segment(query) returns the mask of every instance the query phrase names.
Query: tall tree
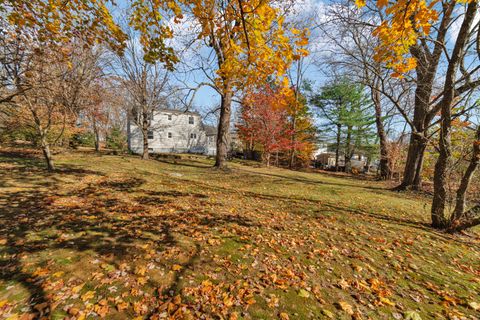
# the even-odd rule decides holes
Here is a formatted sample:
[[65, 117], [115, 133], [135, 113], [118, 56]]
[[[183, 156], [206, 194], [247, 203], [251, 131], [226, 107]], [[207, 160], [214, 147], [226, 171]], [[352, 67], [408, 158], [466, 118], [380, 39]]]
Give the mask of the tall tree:
[[[480, 30], [477, 20], [478, 12], [478, 1], [474, 0], [463, 1], [467, 4], [450, 1], [439, 3], [435, 1], [415, 0], [406, 3], [402, 1], [378, 1], [377, 6], [385, 9], [389, 17], [376, 31], [381, 43], [377, 48], [377, 59], [383, 59], [400, 76], [414, 68], [417, 74], [417, 87], [414, 119], [418, 120], [420, 131], [412, 132], [411, 149], [417, 149], [422, 155], [412, 162], [412, 152], [407, 159], [407, 167], [412, 163], [422, 163], [424, 147], [428, 138], [426, 131], [434, 118], [440, 112], [439, 156], [435, 166], [434, 181], [434, 193], [432, 205], [432, 225], [437, 228], [450, 228], [455, 220], [456, 213], [452, 215], [447, 211], [447, 175], [449, 163], [451, 159], [451, 136], [452, 120], [465, 112], [465, 107], [458, 110], [459, 102], [480, 85], [478, 58], [480, 54], [479, 38]], [[432, 97], [433, 87], [441, 62], [445, 64], [445, 72], [441, 74], [442, 85], [433, 99]], [[453, 21], [459, 21], [460, 25], [459, 33], [450, 39], [447, 36]], [[418, 172], [421, 166], [412, 169], [418, 180]], [[469, 222], [462, 225], [471, 225], [471, 218]]]
[[[442, 100], [438, 103], [441, 110], [439, 145], [439, 156], [435, 166], [434, 181], [434, 193], [432, 205], [432, 223], [434, 227], [441, 228], [449, 227], [454, 223], [458, 222], [463, 213], [461, 210], [461, 200], [458, 211], [455, 211], [451, 219], [448, 219], [448, 212], [446, 212], [447, 196], [447, 176], [449, 162], [451, 158], [451, 134], [455, 100], [457, 96], [455, 84], [460, 81], [465, 77], [469, 75], [465, 69], [465, 62], [469, 46], [471, 46], [470, 39], [473, 37], [476, 41], [477, 54], [480, 54], [480, 43], [478, 43], [480, 35], [480, 30], [477, 22], [477, 27], [472, 29], [475, 19], [478, 15], [478, 1], [471, 1], [468, 5], [451, 55], [449, 60], [444, 83]], [[478, 151], [474, 146], [472, 164], [474, 167], [469, 171], [475, 171], [478, 155]], [[461, 75], [459, 80], [457, 75], [459, 72]], [[469, 181], [469, 178], [464, 178], [465, 182]], [[473, 83], [467, 82], [468, 86]]]
[[[397, 189], [421, 189], [422, 171], [425, 149], [433, 134], [432, 129], [436, 115], [440, 112], [443, 96], [449, 92], [436, 88], [435, 84], [446, 80], [441, 72], [442, 68], [448, 69], [455, 48], [450, 43], [449, 35], [453, 32], [454, 22], [464, 17], [464, 11], [460, 8], [463, 4], [453, 0], [441, 2], [427, 0], [403, 1], [380, 1], [372, 1], [381, 11], [385, 18], [373, 33], [379, 38], [379, 43], [376, 49], [375, 59], [384, 63], [395, 72], [393, 76], [403, 78], [411, 69], [415, 71], [413, 80], [416, 86], [413, 117], [411, 121], [406, 115], [406, 120], [412, 126], [409, 148], [402, 183]], [[462, 77], [451, 83], [455, 97], [461, 97], [480, 84], [479, 80], [472, 78], [477, 69], [475, 64], [462, 63]], [[365, 1], [356, 1], [360, 6], [365, 5]]]
[[408, 117], [410, 103], [407, 101], [412, 84], [395, 78], [391, 77], [392, 72], [383, 62], [374, 60], [375, 46], [379, 41], [372, 33], [379, 21], [383, 20], [384, 16], [378, 8], [371, 6], [361, 11], [351, 5], [351, 1], [340, 1], [328, 7], [323, 18], [318, 24], [322, 37], [328, 44], [329, 54], [321, 56], [318, 62], [323, 71], [327, 65], [329, 73], [348, 73], [350, 78], [369, 89], [372, 102], [375, 109], [375, 120], [380, 149], [379, 178], [383, 180], [389, 179], [392, 174], [392, 166], [389, 160], [390, 156], [388, 132], [392, 129], [387, 125], [393, 120], [397, 113], [396, 109], [401, 109], [401, 114]]
[[312, 95], [310, 102], [320, 110], [319, 116], [324, 120], [327, 127], [333, 127], [335, 134], [334, 138], [335, 152], [335, 170], [339, 172], [339, 162], [340, 154], [343, 153], [345, 160], [345, 167], [348, 172], [351, 168], [351, 161], [354, 154], [359, 148], [362, 142], [362, 137], [367, 140], [370, 135], [370, 129], [374, 122], [373, 115], [368, 113], [371, 103], [365, 96], [363, 87], [356, 84], [345, 79], [339, 79], [323, 87], [320, 93]]
[[[26, 85], [31, 88], [15, 98], [15, 103], [20, 109], [19, 114], [26, 118], [24, 121], [30, 124], [34, 128], [49, 171], [55, 170], [51, 149], [51, 145], [60, 139], [65, 129], [69, 124], [71, 115], [62, 103], [60, 86], [63, 75], [63, 67], [62, 63], [66, 63], [62, 55], [53, 50], [42, 50], [31, 53], [30, 63], [33, 65], [27, 74], [20, 80], [19, 86]], [[61, 130], [52, 137], [53, 129], [60, 126]]]
[[166, 104], [168, 92], [168, 83], [170, 72], [158, 63], [146, 61], [144, 50], [135, 41], [133, 35], [128, 41], [123, 54], [117, 55], [115, 59], [114, 68], [123, 86], [126, 93], [127, 109], [129, 119], [139, 128], [142, 134], [143, 145], [142, 156], [143, 160], [149, 159], [149, 149], [148, 132], [151, 128], [151, 121], [155, 110]]
[[243, 100], [240, 118], [240, 122], [237, 126], [241, 138], [252, 150], [256, 144], [261, 148], [263, 159], [267, 166], [270, 166], [272, 154], [282, 151], [287, 151], [290, 144], [290, 138], [288, 124], [288, 116], [286, 107], [288, 102], [286, 96], [269, 85], [267, 85], [254, 92], [250, 91], [246, 95]]
[[478, 205], [471, 207], [467, 207], [467, 193], [471, 183], [480, 163], [480, 123], [477, 127], [474, 137], [472, 148], [470, 161], [462, 177], [458, 188], [456, 194], [454, 211], [451, 216], [448, 224], [448, 228], [453, 231], [463, 230], [480, 224], [480, 206]]
[[[304, 90], [294, 85], [286, 94], [287, 100], [287, 109], [290, 136], [289, 147], [289, 167], [292, 168], [300, 166], [308, 166], [310, 165], [316, 142], [316, 130], [314, 127], [312, 117], [306, 96], [300, 92], [306, 92], [310, 86], [305, 82], [303, 83]], [[296, 68], [300, 68], [298, 64]]]
[[215, 166], [221, 168], [226, 166], [232, 103], [235, 89], [240, 90], [262, 81], [271, 76], [283, 76], [292, 61], [307, 53], [304, 49], [299, 49], [294, 52], [294, 46], [303, 46], [308, 42], [306, 30], [292, 30], [291, 38], [287, 37], [287, 33], [283, 26], [284, 19], [276, 1], [266, 1], [260, 0], [248, 1], [202, 0], [189, 1], [183, 0], [165, 1], [145, 2], [138, 6], [134, 20], [135, 24], [142, 33], [142, 40], [150, 50], [147, 53], [147, 57], [163, 59], [161, 53], [165, 52], [164, 40], [165, 35], [169, 35], [169, 29], [158, 18], [160, 13], [168, 11], [174, 13], [177, 21], [181, 18], [183, 13], [186, 19], [193, 19], [199, 27], [198, 38], [203, 40], [208, 47], [212, 49], [216, 64], [215, 75], [211, 79], [211, 84], [220, 95], [220, 113], [217, 138], [217, 150]]

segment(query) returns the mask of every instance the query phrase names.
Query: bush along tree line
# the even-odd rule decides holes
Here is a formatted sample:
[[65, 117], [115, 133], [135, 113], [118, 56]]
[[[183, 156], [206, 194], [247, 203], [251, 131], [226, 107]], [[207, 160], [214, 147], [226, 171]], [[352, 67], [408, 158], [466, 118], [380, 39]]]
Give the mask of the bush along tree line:
[[236, 127], [244, 145], [245, 155], [251, 158], [256, 151], [261, 152], [263, 159], [267, 166], [271, 164], [289, 166], [293, 154], [297, 164], [301, 166], [309, 165], [315, 146], [315, 131], [306, 101], [303, 97], [297, 98], [294, 88], [281, 89], [271, 84], [267, 84], [261, 87], [253, 89], [245, 94], [240, 111], [240, 120]]

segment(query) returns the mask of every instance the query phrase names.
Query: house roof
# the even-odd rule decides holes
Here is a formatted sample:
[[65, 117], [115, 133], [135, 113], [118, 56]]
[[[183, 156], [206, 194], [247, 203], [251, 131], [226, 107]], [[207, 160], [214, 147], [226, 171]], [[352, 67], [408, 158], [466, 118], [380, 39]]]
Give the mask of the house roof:
[[169, 113], [178, 114], [185, 114], [196, 115], [200, 116], [199, 112], [186, 110], [174, 109], [161, 108], [156, 110], [159, 112]]
[[204, 125], [205, 132], [207, 136], [216, 135], [217, 133], [217, 128], [213, 126], [208, 125]]

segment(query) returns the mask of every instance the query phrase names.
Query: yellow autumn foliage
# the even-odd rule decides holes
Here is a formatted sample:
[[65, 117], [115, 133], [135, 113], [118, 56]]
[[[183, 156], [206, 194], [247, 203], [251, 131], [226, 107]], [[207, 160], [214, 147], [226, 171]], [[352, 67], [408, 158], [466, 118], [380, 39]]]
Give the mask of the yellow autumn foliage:
[[173, 52], [169, 52], [163, 41], [171, 35], [169, 27], [164, 25], [159, 13], [163, 12], [171, 14], [178, 20], [185, 15], [197, 22], [200, 28], [198, 38], [203, 39], [214, 49], [218, 60], [217, 76], [213, 83], [220, 91], [229, 90], [234, 87], [244, 88], [272, 77], [279, 79], [279, 83], [283, 83], [282, 79], [293, 60], [306, 56], [309, 52], [304, 48], [308, 43], [309, 34], [308, 30], [290, 29], [286, 28], [281, 10], [271, 1], [258, 0], [242, 1], [233, 1], [223, 6], [218, 0], [211, 0], [143, 1], [139, 0], [134, 3], [134, 12], [131, 22], [141, 34], [141, 41], [147, 50], [147, 57], [163, 60], [170, 59], [173, 63], [177, 62]]
[[[394, 1], [382, 0], [377, 0], [376, 5], [379, 9], [383, 10], [386, 15], [386, 19], [375, 29], [374, 34], [380, 41], [380, 45], [377, 46], [374, 58], [376, 61], [384, 63], [394, 71], [393, 76], [400, 77], [417, 66], [416, 59], [410, 56], [410, 48], [416, 44], [420, 37], [429, 35], [433, 24], [437, 22], [439, 18], [439, 13], [437, 8], [440, 3], [439, 0], [398, 0]], [[360, 8], [366, 5], [365, 0], [356, 0], [355, 3]], [[478, 0], [460, 0], [459, 3], [465, 3]]]

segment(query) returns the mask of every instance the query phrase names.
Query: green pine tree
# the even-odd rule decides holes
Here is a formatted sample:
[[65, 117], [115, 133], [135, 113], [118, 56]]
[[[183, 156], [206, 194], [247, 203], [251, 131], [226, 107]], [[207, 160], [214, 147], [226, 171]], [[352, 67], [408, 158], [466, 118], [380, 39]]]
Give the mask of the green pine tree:
[[316, 107], [319, 112], [319, 116], [323, 121], [322, 128], [327, 140], [334, 139], [334, 143], [331, 144], [335, 150], [336, 166], [336, 171], [339, 171], [339, 158], [342, 153], [345, 158], [345, 168], [347, 172], [351, 171], [351, 160], [355, 154], [363, 155], [371, 157], [376, 148], [374, 127], [375, 121], [372, 103], [366, 94], [363, 86], [356, 84], [344, 78], [334, 81], [322, 87], [320, 93], [312, 95], [310, 101], [312, 105]]

